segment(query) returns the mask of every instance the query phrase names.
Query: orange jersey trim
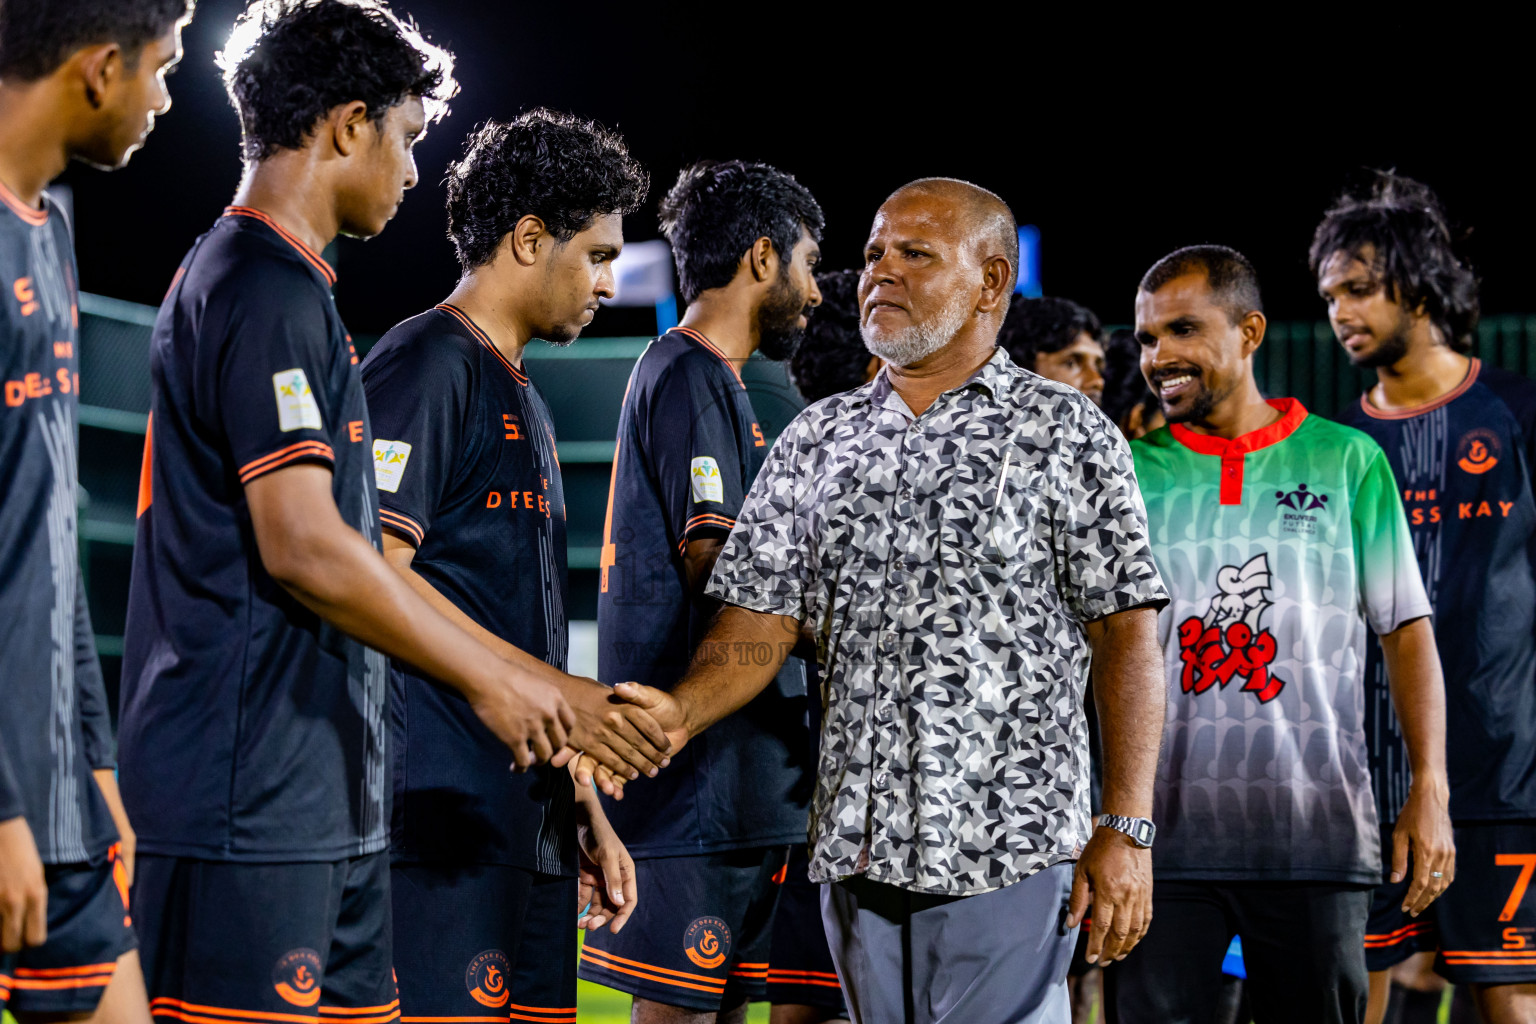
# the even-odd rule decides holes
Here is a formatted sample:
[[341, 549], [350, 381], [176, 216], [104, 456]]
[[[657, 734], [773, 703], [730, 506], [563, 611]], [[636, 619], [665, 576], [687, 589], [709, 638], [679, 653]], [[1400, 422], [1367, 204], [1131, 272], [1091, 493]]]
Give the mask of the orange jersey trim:
[[[610, 467], [610, 477], [602, 538], [603, 542], [600, 551], [600, 593], [607, 593], [609, 586], [609, 569], [617, 564], [617, 547], [613, 537], [613, 517], [615, 497], [617, 469], [623, 440], [621, 435], [616, 437], [614, 455]], [[629, 378], [621, 405], [621, 409], [626, 405], [639, 365], [639, 359]]]
[[150, 1005], [152, 1013], [173, 1015], [186, 1020], [191, 1016], [180, 1016], [181, 1011], [187, 1011], [191, 1014], [210, 1014], [226, 1020], [250, 1020], [283, 1022], [283, 1024], [318, 1024], [319, 1016], [242, 1010], [190, 1003], [169, 997], [162, 997], [151, 1000]]
[[397, 999], [389, 1004], [369, 1007], [337, 1007], [321, 1006], [317, 1009], [320, 1015], [362, 1015], [386, 1013], [399, 1009], [399, 1000]]
[[679, 326], [671, 329], [696, 341], [721, 360], [728, 366], [742, 388], [746, 387], [736, 364], [702, 334], [693, 328]]
[[461, 322], [482, 345], [492, 353], [521, 385], [527, 386], [530, 379], [505, 357], [484, 332], [463, 311], [448, 303], [440, 303], [435, 308], [449, 313]]
[[815, 978], [792, 976], [782, 976], [777, 972], [770, 971], [767, 980], [769, 984], [778, 986], [793, 985], [801, 985], [834, 989], [840, 989], [840, 983], [834, 978], [830, 980]]
[[575, 1007], [567, 1008], [546, 1008], [542, 1007], [526, 1006], [518, 1004], [509, 1004], [509, 1009], [542, 1014], [576, 1014], [579, 1009]]
[[[574, 1011], [559, 1011], [566, 1014], [561, 1016], [550, 1016], [546, 1015], [532, 1016], [509, 1010], [508, 1017], [512, 1020], [519, 1020], [543, 1022], [547, 1024], [577, 1024], [578, 1019]], [[536, 1010], [536, 1013], [545, 1014], [554, 1013], [558, 1011], [541, 1011]]]
[[48, 991], [76, 989], [103, 988], [110, 984], [113, 974], [109, 973], [70, 978], [46, 979], [30, 979], [18, 977], [12, 981], [13, 991]]
[[[665, 985], [695, 990], [717, 995], [723, 994], [726, 983], [705, 977], [644, 964], [583, 946], [582, 956], [590, 965]], [[675, 975], [681, 978], [697, 979], [705, 984], [671, 978], [663, 975]], [[619, 962], [611, 963], [598, 959], [599, 955]], [[632, 964], [645, 970], [634, 970], [621, 964]]]
[[1398, 420], [1412, 418], [1437, 409], [1453, 401], [1467, 391], [1477, 380], [1481, 365], [1480, 359], [1473, 357], [1470, 361], [1467, 374], [1457, 386], [1445, 394], [1429, 402], [1411, 408], [1399, 410], [1382, 410], [1372, 405], [1369, 400], [1369, 392], [1363, 393], [1360, 400], [1362, 410], [1371, 418], [1385, 420]]
[[319, 272], [329, 285], [334, 285], [337, 279], [334, 271], [324, 259], [306, 244], [276, 222], [270, 215], [254, 208], [232, 205], [225, 208], [224, 216], [243, 216], [258, 220], [269, 227], [299, 252], [299, 254]]
[[321, 442], [312, 440], [298, 443], [273, 452], [252, 461], [239, 469], [238, 474], [242, 484], [294, 460], [309, 457], [320, 457], [329, 462], [334, 463], [334, 451], [330, 446]]
[[94, 965], [71, 967], [47, 968], [31, 968], [19, 967], [15, 969], [15, 978], [50, 978], [109, 973], [115, 972], [116, 961]]
[[152, 505], [152, 461], [153, 421], [151, 412], [147, 418], [144, 448], [141, 463], [141, 470], [137, 503], [136, 519], [142, 516]]
[[1430, 931], [1431, 927], [1428, 922], [1418, 922], [1400, 928], [1390, 933], [1365, 935], [1364, 940], [1365, 948], [1377, 948], [1390, 946], [1398, 944], [1414, 936]]
[[418, 549], [424, 540], [424, 530], [410, 518], [388, 509], [380, 508], [380, 517], [382, 525], [406, 534], [414, 540]]
[[46, 224], [48, 217], [48, 211], [46, 207], [40, 208], [31, 207], [23, 201], [2, 182], [0, 182], [0, 200], [25, 222], [33, 226], [40, 226]]
[[400, 1018], [402, 1024], [504, 1024], [508, 1017], [504, 1016], [404, 1016]]

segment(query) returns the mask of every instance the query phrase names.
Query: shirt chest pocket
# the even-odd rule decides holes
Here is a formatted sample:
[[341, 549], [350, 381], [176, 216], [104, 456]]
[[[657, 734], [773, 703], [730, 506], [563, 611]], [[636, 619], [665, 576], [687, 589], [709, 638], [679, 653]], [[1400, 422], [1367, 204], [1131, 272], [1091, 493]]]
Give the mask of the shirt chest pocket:
[[1040, 559], [1049, 547], [1048, 524], [1042, 492], [1043, 474], [1017, 445], [1008, 445], [993, 453], [966, 456], [957, 461], [947, 491], [935, 496], [940, 509], [939, 548], [944, 564], [979, 571], [987, 575], [1013, 576]]

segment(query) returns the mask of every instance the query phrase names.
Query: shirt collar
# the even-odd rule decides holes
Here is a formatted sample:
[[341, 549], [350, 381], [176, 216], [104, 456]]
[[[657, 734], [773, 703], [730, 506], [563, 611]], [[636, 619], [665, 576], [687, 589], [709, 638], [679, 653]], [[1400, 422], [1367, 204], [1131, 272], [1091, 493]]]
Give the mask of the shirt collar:
[[1219, 456], [1224, 458], [1240, 456], [1278, 443], [1291, 436], [1309, 414], [1300, 401], [1293, 398], [1269, 399], [1267, 403], [1281, 413], [1281, 418], [1274, 423], [1231, 439], [1197, 433], [1181, 423], [1171, 424], [1170, 429], [1176, 441], [1198, 454]]
[[[990, 358], [963, 383], [945, 392], [939, 397], [966, 390], [974, 390], [985, 394], [993, 400], [1006, 391], [1022, 372], [1002, 347], [997, 346]], [[875, 378], [854, 392], [855, 398], [877, 407], [888, 407], [911, 414], [904, 401], [897, 395], [889, 378], [888, 367], [882, 365]]]

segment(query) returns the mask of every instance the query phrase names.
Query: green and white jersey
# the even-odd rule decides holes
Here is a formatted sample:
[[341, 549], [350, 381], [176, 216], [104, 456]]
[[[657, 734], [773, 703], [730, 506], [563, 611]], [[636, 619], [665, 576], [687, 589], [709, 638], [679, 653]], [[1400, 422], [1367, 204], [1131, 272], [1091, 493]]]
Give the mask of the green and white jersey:
[[1168, 710], [1153, 812], [1160, 831], [1152, 854], [1158, 877], [1174, 879], [1323, 880], [1374, 885], [1381, 880], [1381, 855], [1363, 723], [1363, 680], [1367, 626], [1380, 635], [1431, 612], [1390, 466], [1377, 443], [1359, 431], [1312, 416], [1293, 398], [1270, 402], [1283, 416], [1277, 423], [1231, 440], [1198, 434], [1179, 424], [1159, 430], [1131, 445], [1148, 513], [1154, 554], [1173, 599], [1161, 612], [1159, 626], [1168, 683]]

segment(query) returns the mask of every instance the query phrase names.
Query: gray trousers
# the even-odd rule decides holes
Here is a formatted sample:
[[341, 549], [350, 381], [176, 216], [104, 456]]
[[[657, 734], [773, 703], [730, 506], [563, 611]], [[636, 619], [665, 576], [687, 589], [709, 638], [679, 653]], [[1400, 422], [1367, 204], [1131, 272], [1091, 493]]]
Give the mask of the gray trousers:
[[823, 925], [854, 1024], [1070, 1024], [1071, 1014], [1065, 981], [1078, 930], [1064, 927], [1075, 865], [1063, 862], [997, 891], [966, 897], [923, 895], [860, 877], [822, 886]]

